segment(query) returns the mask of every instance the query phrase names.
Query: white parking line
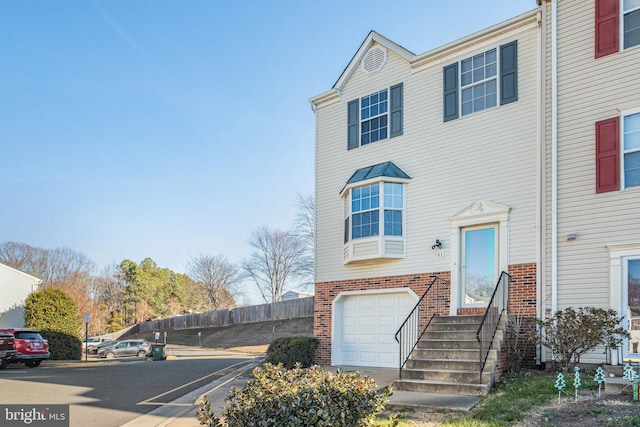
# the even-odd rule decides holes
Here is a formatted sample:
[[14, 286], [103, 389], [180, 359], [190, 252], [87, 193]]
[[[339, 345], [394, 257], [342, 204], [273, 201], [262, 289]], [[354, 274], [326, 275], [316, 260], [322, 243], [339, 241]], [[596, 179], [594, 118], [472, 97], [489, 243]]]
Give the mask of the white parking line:
[[223, 373], [239, 365], [248, 364], [244, 361], [226, 367], [218, 371], [209, 374], [199, 378], [175, 388], [137, 403], [139, 405], [146, 405], [161, 406], [169, 404], [171, 402], [153, 402], [157, 399], [181, 389], [210, 377], [217, 375], [224, 375], [220, 373]]

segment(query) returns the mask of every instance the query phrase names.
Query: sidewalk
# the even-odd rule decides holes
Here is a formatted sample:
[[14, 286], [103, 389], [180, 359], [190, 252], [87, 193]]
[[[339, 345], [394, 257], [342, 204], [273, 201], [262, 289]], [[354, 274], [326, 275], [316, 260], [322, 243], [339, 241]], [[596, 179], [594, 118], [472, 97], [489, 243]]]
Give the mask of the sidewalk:
[[[259, 364], [264, 359], [257, 356], [254, 360], [225, 376], [170, 403], [139, 417], [124, 426], [129, 427], [199, 427], [200, 425], [196, 418], [199, 402], [206, 397], [216, 415], [220, 415], [225, 405], [224, 401], [232, 387], [242, 387], [248, 379], [239, 377], [241, 374]], [[423, 410], [442, 409], [460, 411], [468, 411], [480, 400], [475, 396], [469, 396], [449, 395], [403, 391], [394, 391], [387, 404], [387, 408], [411, 408], [415, 410]], [[390, 384], [397, 379], [398, 373], [397, 369], [342, 366], [338, 367], [326, 367], [325, 369], [335, 371], [339, 369], [344, 372], [354, 372], [358, 371], [363, 375], [373, 378], [377, 386], [381, 388]]]

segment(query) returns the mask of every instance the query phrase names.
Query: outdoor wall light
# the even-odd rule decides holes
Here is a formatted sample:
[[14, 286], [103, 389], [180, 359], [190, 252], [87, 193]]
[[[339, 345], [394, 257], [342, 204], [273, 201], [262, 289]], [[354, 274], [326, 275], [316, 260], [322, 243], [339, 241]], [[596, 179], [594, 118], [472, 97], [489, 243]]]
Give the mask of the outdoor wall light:
[[566, 236], [567, 241], [572, 241], [577, 239], [578, 233], [576, 232], [569, 232], [571, 233], [567, 233]]
[[442, 249], [442, 242], [438, 239], [436, 239], [435, 244], [431, 246], [433, 250], [438, 249]]

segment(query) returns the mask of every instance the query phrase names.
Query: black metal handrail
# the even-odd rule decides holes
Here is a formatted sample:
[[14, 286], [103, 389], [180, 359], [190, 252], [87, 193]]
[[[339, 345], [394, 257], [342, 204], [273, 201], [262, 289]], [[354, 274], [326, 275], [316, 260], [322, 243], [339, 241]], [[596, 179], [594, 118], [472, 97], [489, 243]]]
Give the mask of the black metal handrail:
[[512, 276], [503, 271], [500, 276], [497, 282], [490, 300], [485, 311], [483, 318], [476, 333], [476, 337], [478, 341], [479, 345], [480, 377], [480, 383], [482, 383], [482, 375], [484, 370], [484, 366], [488, 358], [495, 335], [499, 325], [501, 316], [507, 308], [508, 298], [508, 286]]
[[[435, 316], [439, 315], [441, 310], [445, 309], [445, 301], [447, 294], [440, 288], [444, 285], [448, 285], [449, 282], [441, 279], [437, 276], [431, 276], [433, 279], [422, 296], [394, 335], [395, 339], [399, 344], [399, 379], [402, 379], [402, 370], [406, 364], [417, 344]], [[420, 332], [421, 319], [424, 326]], [[428, 295], [434, 298], [427, 298]], [[420, 315], [422, 306], [422, 316]], [[441, 307], [437, 306], [440, 302]]]

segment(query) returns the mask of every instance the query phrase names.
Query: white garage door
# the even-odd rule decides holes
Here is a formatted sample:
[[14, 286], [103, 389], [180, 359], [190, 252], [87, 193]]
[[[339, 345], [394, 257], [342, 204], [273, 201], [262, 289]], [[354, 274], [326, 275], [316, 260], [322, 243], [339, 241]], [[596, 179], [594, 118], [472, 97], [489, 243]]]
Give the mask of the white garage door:
[[415, 296], [406, 292], [393, 293], [353, 295], [342, 297], [338, 304], [337, 322], [338, 340], [337, 356], [338, 360], [333, 360], [334, 364], [357, 366], [386, 367], [398, 367], [398, 345], [394, 338], [395, 333], [415, 304]]

